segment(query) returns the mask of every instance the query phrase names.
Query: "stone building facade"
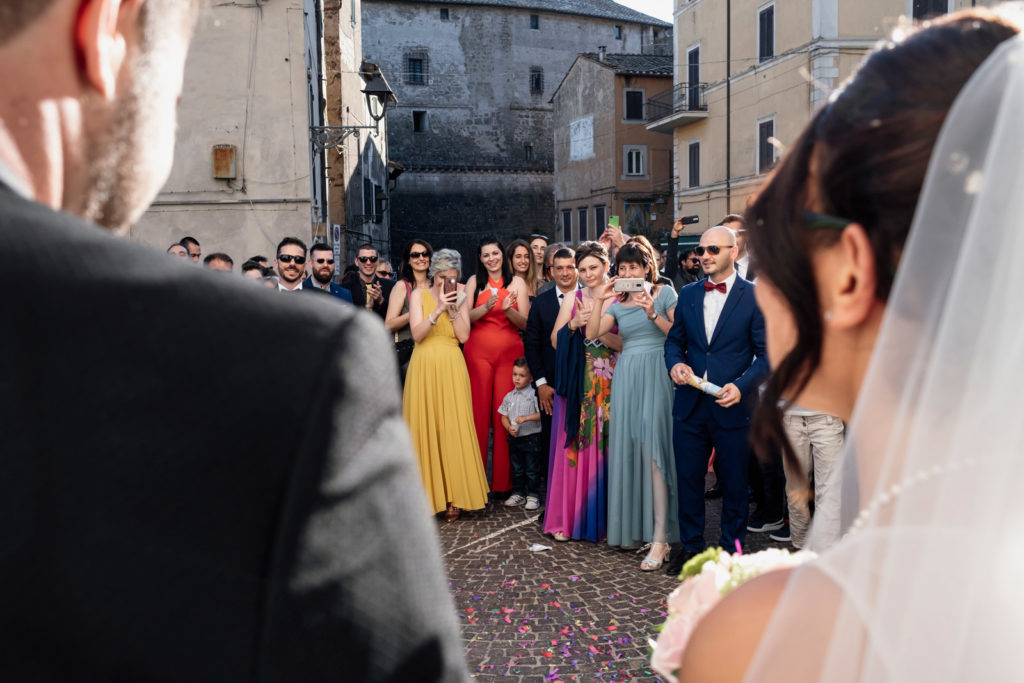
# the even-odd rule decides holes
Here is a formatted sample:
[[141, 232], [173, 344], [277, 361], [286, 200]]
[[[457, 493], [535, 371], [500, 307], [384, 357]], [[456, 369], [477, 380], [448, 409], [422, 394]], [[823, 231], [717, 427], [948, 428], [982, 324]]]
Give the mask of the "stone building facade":
[[257, 254], [273, 257], [276, 245], [284, 236], [297, 236], [308, 243], [341, 237], [338, 246], [350, 252], [360, 241], [373, 241], [386, 251], [390, 244], [385, 202], [376, 195], [388, 189], [386, 122], [382, 122], [379, 134], [365, 128], [336, 148], [324, 149], [313, 142], [312, 127], [372, 125], [362, 88], [374, 69], [362, 61], [359, 0], [284, 0], [274, 2], [213, 4], [202, 12], [188, 59], [180, 109], [175, 163], [169, 179], [153, 206], [131, 230], [131, 238], [163, 249], [186, 234], [198, 238], [205, 254], [220, 250], [234, 257], [236, 269], [244, 258]]
[[685, 232], [694, 235], [716, 224], [726, 213], [741, 212], [787, 144], [791, 143], [832, 91], [842, 84], [876, 42], [889, 34], [905, 17], [920, 18], [967, 7], [993, 3], [982, 0], [796, 0], [675, 0], [675, 75], [673, 88], [654, 96], [648, 104], [648, 129], [672, 135], [675, 163], [675, 214], [698, 219]]
[[579, 56], [553, 95], [555, 207], [559, 218], [558, 240], [572, 243], [597, 238], [603, 231], [609, 216], [617, 216], [628, 234], [641, 234], [655, 240], [672, 225], [672, 147], [666, 135], [646, 130], [644, 108], [648, 97], [665, 89], [672, 83], [673, 63], [671, 55], [655, 55], [588, 53]]
[[511, 236], [553, 232], [557, 223], [553, 195], [554, 158], [551, 96], [578, 54], [606, 46], [611, 52], [671, 52], [671, 26], [607, 0], [458, 0], [446, 2], [417, 0], [365, 0], [363, 7], [363, 48], [366, 58], [380, 65], [391, 79], [400, 104], [388, 115], [390, 155], [406, 169], [391, 193], [392, 229], [396, 249], [404, 239], [415, 235], [429, 240], [435, 248], [450, 245], [472, 259], [479, 235], [493, 233], [507, 241]]

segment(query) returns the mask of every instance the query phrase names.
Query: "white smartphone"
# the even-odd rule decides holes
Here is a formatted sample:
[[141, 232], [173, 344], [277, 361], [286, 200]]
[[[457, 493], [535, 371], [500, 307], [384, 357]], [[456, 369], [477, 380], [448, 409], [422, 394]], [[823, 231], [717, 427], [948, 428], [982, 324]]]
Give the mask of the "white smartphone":
[[613, 292], [624, 293], [647, 291], [645, 285], [649, 284], [642, 278], [620, 278], [613, 283]]

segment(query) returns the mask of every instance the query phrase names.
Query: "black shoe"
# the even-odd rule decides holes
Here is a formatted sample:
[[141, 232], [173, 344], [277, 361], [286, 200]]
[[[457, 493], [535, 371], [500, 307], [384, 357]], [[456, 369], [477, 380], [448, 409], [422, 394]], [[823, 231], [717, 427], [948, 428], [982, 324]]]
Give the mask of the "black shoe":
[[778, 530], [774, 531], [769, 534], [769, 538], [775, 541], [786, 543], [791, 542], [791, 535], [789, 523], [787, 522]]
[[782, 529], [785, 524], [785, 520], [781, 518], [777, 520], [764, 520], [756, 515], [751, 520], [747, 527], [747, 531], [751, 532], [760, 533], [775, 531]]
[[690, 551], [683, 549], [679, 549], [671, 555], [666, 565], [665, 573], [671, 576], [678, 577], [685, 563], [701, 552], [704, 551]]
[[720, 486], [716, 483], [715, 485], [705, 491], [705, 499], [716, 499], [722, 497], [722, 492]]

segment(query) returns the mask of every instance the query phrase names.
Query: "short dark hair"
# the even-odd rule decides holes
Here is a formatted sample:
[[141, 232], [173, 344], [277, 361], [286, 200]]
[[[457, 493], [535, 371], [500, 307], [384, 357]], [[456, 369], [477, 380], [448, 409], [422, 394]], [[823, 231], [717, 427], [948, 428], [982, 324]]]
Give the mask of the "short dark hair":
[[269, 269], [250, 259], [244, 262], [241, 267], [241, 272], [244, 273], [255, 270], [260, 272], [261, 276], [266, 277], [269, 273]]
[[306, 244], [300, 239], [293, 237], [286, 237], [277, 244], [276, 253], [280, 254], [282, 247], [290, 245], [297, 246], [301, 248], [304, 254], [307, 252]]
[[618, 250], [615, 260], [616, 270], [622, 263], [631, 263], [636, 264], [644, 268], [650, 268], [646, 278], [649, 282], [656, 283], [655, 268], [655, 264], [650, 251], [642, 245], [636, 242], [628, 242]]
[[206, 256], [203, 260], [204, 265], [208, 264], [213, 261], [217, 260], [226, 262], [230, 265], [233, 266], [234, 263], [232, 258], [228, 254], [220, 252], [215, 252]]
[[516, 359], [513, 363], [514, 367], [524, 368], [524, 367], [528, 369], [528, 362], [526, 357], [523, 356]]
[[269, 259], [265, 256], [259, 255], [255, 255], [248, 258], [247, 261], [252, 261], [262, 265], [261, 262], [269, 262]]
[[746, 222], [744, 217], [740, 214], [730, 213], [720, 220], [719, 225], [724, 225], [727, 223], [738, 222], [743, 227], [745, 227]]
[[328, 244], [324, 242], [316, 242], [310, 246], [309, 251], [310, 257], [312, 258], [313, 253], [319, 251], [324, 251], [333, 252], [333, 248]]
[[180, 245], [188, 249], [190, 244], [199, 247], [200, 245], [199, 241], [193, 237], [189, 236], [184, 236], [179, 242]]
[[364, 250], [372, 250], [378, 253], [378, 250], [373, 244], [368, 242], [364, 242], [357, 247], [356, 252]]
[[689, 248], [679, 254], [678, 260], [681, 263], [690, 259], [691, 255], [695, 254], [694, 248]]
[[574, 250], [568, 247], [563, 246], [557, 249], [554, 253], [552, 257], [552, 262], [556, 259], [562, 259], [566, 258], [573, 259], [575, 258], [575, 254]]

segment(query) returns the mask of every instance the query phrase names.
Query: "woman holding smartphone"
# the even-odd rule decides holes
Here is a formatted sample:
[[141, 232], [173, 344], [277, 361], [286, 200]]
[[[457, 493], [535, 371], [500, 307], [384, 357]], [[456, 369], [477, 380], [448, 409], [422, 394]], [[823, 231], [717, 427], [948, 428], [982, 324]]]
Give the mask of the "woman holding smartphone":
[[670, 542], [678, 540], [679, 531], [671, 416], [673, 385], [664, 369], [664, 343], [673, 321], [677, 295], [672, 286], [658, 286], [655, 255], [642, 244], [628, 243], [619, 249], [616, 258], [616, 277], [596, 289], [595, 297], [600, 304], [615, 299], [602, 315], [591, 315], [586, 324], [586, 339], [595, 340], [608, 333], [617, 325], [623, 342], [611, 389], [608, 459], [608, 544], [629, 549], [649, 541], [652, 548], [639, 567], [644, 571], [657, 570], [668, 556]]
[[413, 290], [409, 304], [409, 326], [415, 346], [409, 366], [403, 397], [403, 408], [418, 458], [426, 492], [435, 513], [446, 511], [446, 522], [455, 521], [463, 509], [475, 510], [486, 507], [488, 487], [473, 424], [469, 375], [459, 345], [469, 339], [470, 331], [468, 299], [457, 282], [461, 271], [461, 258], [456, 250], [442, 249], [433, 255], [428, 272], [431, 288]]
[[[622, 347], [622, 339], [614, 328], [597, 341], [583, 340], [584, 330], [590, 317], [598, 317], [604, 310], [594, 294], [608, 281], [609, 260], [606, 248], [598, 242], [590, 241], [580, 244], [576, 251], [577, 272], [585, 288], [576, 291], [575, 296], [566, 296], [555, 322], [551, 340], [556, 349], [556, 365], [567, 368], [574, 363], [581, 381], [574, 384], [577, 396], [567, 397], [564, 404], [577, 407], [569, 420], [565, 420], [565, 409], [556, 408], [552, 426], [553, 455], [543, 529], [558, 541], [577, 539], [599, 542], [606, 537], [607, 465], [609, 430], [610, 394], [618, 353]], [[604, 301], [605, 309], [612, 302]]]
[[469, 373], [473, 399], [473, 415], [482, 459], [486, 466], [490, 429], [494, 430], [491, 478], [491, 489], [496, 492], [509, 492], [512, 486], [507, 440], [502, 437], [501, 415], [497, 412], [505, 395], [513, 389], [512, 370], [514, 361], [525, 354], [519, 332], [525, 328], [530, 305], [526, 283], [514, 274], [500, 242], [493, 236], [485, 236], [479, 243], [477, 272], [467, 280], [466, 292], [473, 307], [470, 311], [472, 333], [464, 346], [464, 354]]

